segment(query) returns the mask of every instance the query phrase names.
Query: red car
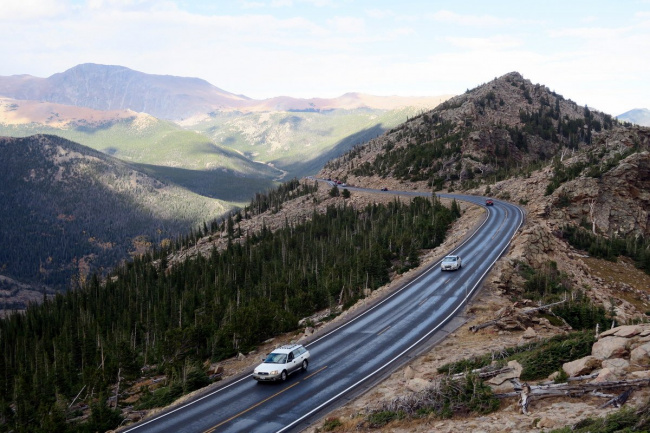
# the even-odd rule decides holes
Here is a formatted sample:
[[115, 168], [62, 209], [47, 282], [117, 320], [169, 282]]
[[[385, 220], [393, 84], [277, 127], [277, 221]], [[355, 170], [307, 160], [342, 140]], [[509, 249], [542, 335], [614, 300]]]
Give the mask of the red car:
[[492, 199], [486, 199], [485, 205], [488, 206], [493, 206], [493, 202]]

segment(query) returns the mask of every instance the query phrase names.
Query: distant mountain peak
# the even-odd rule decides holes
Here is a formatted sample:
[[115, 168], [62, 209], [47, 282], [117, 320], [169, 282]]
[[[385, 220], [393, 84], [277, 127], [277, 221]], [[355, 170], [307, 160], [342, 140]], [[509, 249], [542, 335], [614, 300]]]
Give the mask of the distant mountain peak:
[[232, 93], [219, 88], [200, 78], [149, 74], [137, 71], [124, 66], [83, 63], [45, 78], [22, 75], [0, 77], [0, 97], [53, 103], [102, 110], [131, 110], [150, 114], [158, 118], [189, 123], [218, 111], [262, 112], [271, 111], [322, 111], [364, 108], [390, 110], [412, 106], [425, 109], [430, 109], [449, 97], [450, 95], [414, 97], [388, 96], [376, 96], [355, 92], [349, 92], [335, 98], [314, 98], [306, 99], [280, 96], [263, 100], [255, 100], [244, 95]]
[[635, 108], [617, 116], [619, 120], [625, 121], [643, 126], [650, 126], [650, 110], [646, 108]]
[[0, 77], [0, 96], [21, 100], [30, 100], [48, 102], [102, 110], [130, 110], [147, 113], [159, 118], [177, 120], [220, 109], [233, 109], [246, 104], [251, 99], [225, 91], [212, 85], [203, 79], [151, 74], [136, 71], [123, 66], [85, 63], [73, 67], [63, 72], [54, 74], [47, 78], [25, 76]]

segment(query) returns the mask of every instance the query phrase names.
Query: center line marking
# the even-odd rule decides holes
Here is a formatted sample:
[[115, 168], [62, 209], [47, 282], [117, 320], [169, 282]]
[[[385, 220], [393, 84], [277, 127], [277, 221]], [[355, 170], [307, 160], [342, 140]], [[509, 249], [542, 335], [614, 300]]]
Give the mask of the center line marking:
[[387, 331], [387, 330], [391, 328], [391, 326], [389, 325], [377, 334], [378, 336], [382, 334]]
[[426, 298], [419, 303], [418, 306], [420, 306], [424, 304], [429, 298], [428, 296], [427, 298]]
[[304, 378], [302, 379], [305, 380], [313, 376], [327, 368], [327, 366], [325, 366], [310, 374]]
[[504, 224], [508, 217], [508, 210], [506, 209], [505, 213], [505, 217], [502, 221], [499, 227], [492, 237], [491, 239], [494, 240], [500, 232]]
[[296, 382], [296, 383], [261, 401], [252, 406], [245, 410], [227, 419], [207, 430], [203, 433], [211, 433], [219, 427], [244, 414], [259, 406], [269, 400], [277, 396], [286, 391], [299, 384], [301, 382]]

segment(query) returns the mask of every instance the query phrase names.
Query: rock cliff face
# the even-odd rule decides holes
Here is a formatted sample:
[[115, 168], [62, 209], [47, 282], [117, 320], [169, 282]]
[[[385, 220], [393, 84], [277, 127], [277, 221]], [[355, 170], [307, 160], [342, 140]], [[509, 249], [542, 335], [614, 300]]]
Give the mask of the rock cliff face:
[[564, 215], [565, 219], [579, 223], [582, 219], [588, 221], [598, 233], [609, 235], [623, 236], [639, 234], [647, 236], [650, 232], [650, 152], [644, 151], [630, 155], [624, 159], [615, 167], [599, 178], [583, 177], [567, 183], [558, 191], [558, 195], [563, 193], [570, 201], [566, 208], [560, 209], [556, 212]]

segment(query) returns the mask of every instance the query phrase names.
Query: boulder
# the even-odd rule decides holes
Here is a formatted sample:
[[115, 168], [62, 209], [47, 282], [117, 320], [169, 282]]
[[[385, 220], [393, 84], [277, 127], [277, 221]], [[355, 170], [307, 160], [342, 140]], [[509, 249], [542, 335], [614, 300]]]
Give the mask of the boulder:
[[520, 363], [516, 361], [508, 361], [508, 367], [511, 368], [511, 371], [507, 371], [489, 379], [487, 383], [491, 386], [498, 386], [511, 379], [519, 378], [523, 369]]
[[513, 392], [515, 391], [515, 385], [509, 380], [507, 380], [502, 383], [498, 385], [490, 385], [491, 388], [493, 393], [498, 394], [503, 394]]
[[592, 349], [592, 356], [602, 360], [613, 358], [622, 358], [627, 355], [630, 342], [627, 338], [625, 338], [614, 336], [609, 336], [600, 339], [593, 344]]
[[615, 381], [619, 380], [619, 376], [618, 378], [612, 371], [607, 368], [602, 368], [604, 369], [600, 370], [598, 375], [596, 378], [592, 380], [592, 383], [596, 383], [605, 382]]
[[528, 326], [522, 336], [522, 338], [527, 339], [531, 339], [537, 337], [537, 334], [533, 328], [529, 327]]
[[416, 377], [416, 372], [411, 366], [407, 366], [404, 371], [404, 379], [408, 381]]
[[635, 379], [650, 379], [650, 370], [645, 370], [641, 371], [635, 371], [630, 373], [630, 378], [634, 380]]
[[637, 347], [633, 349], [630, 355], [630, 363], [635, 366], [639, 367], [643, 367], [650, 368], [650, 342]]
[[600, 335], [600, 339], [608, 336], [615, 336], [619, 337], [628, 338], [638, 335], [644, 332], [645, 327], [641, 325], [627, 325], [623, 326], [619, 326], [603, 332]]
[[602, 367], [611, 371], [612, 373], [622, 379], [627, 373], [630, 363], [628, 360], [620, 358], [615, 358], [602, 361]]
[[563, 364], [562, 369], [566, 372], [569, 377], [575, 377], [580, 376], [591, 373], [595, 369], [601, 368], [601, 360], [594, 356], [588, 356]]
[[414, 392], [419, 392], [423, 391], [428, 388], [431, 384], [430, 382], [424, 379], [420, 378], [415, 378], [408, 380], [406, 384], [406, 388]]
[[558, 425], [558, 421], [554, 417], [550, 417], [544, 416], [545, 417], [541, 417], [537, 423], [536, 427], [538, 428], [547, 429], [556, 427]]

